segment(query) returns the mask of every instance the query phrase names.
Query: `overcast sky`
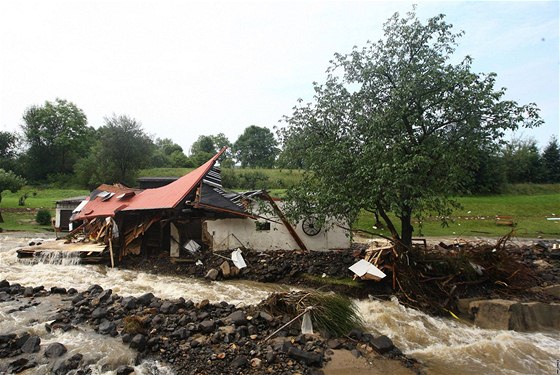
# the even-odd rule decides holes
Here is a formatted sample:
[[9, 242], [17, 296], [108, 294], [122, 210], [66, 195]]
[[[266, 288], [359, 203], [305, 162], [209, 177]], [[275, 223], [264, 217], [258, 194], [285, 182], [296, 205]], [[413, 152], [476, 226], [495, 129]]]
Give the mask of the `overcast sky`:
[[[368, 40], [377, 40], [382, 37], [382, 24], [395, 12], [410, 11], [412, 2], [338, 1], [161, 1], [1, 0], [0, 5], [0, 130], [18, 131], [25, 108], [59, 98], [70, 100], [86, 113], [90, 125], [97, 128], [103, 124], [103, 118], [114, 114], [126, 114], [140, 121], [147, 133], [159, 138], [170, 138], [183, 147], [186, 152], [199, 135], [224, 133], [233, 143], [248, 125], [274, 127], [283, 116], [289, 114], [297, 99], [312, 100], [312, 81], [324, 82], [327, 65], [335, 52], [346, 53], [355, 45], [362, 46]], [[473, 56], [475, 71], [498, 73], [497, 85], [507, 87], [507, 98], [523, 103], [536, 102], [546, 123], [540, 129], [523, 131], [523, 135], [535, 137], [541, 146], [546, 145], [551, 135], [559, 135], [559, 1], [541, 2], [433, 2], [415, 1], [418, 5], [417, 12], [422, 20], [443, 12], [457, 30], [466, 31], [457, 54]]]

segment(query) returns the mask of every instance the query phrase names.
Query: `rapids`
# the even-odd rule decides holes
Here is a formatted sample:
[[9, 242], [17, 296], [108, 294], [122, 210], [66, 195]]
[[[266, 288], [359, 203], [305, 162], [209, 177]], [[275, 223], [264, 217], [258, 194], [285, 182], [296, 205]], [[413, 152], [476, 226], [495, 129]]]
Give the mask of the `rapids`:
[[[483, 330], [461, 321], [432, 317], [417, 310], [404, 307], [395, 299], [389, 301], [367, 300], [356, 301], [371, 333], [387, 335], [406, 354], [422, 362], [426, 367], [429, 374], [552, 374], [557, 372], [557, 362], [560, 358], [560, 334], [556, 332], [521, 333], [512, 331]], [[21, 234], [0, 234], [0, 279], [26, 286], [43, 286], [47, 289], [54, 286], [84, 290], [93, 284], [97, 284], [122, 296], [131, 295], [137, 296], [149, 292], [161, 298], [172, 299], [182, 297], [196, 302], [207, 299], [213, 302], [225, 301], [235, 304], [256, 304], [275, 291], [290, 290], [284, 286], [244, 281], [226, 282], [209, 282], [202, 280], [150, 274], [142, 272], [114, 269], [96, 265], [79, 265], [75, 256], [46, 255], [39, 259], [18, 261], [16, 251], [19, 246], [26, 246], [32, 237]], [[58, 302], [55, 295], [49, 302], [8, 314], [9, 310], [15, 308], [7, 303], [0, 303], [0, 333], [30, 331], [41, 336], [42, 345], [57, 341], [66, 345], [71, 353], [78, 352], [84, 354], [94, 374], [112, 374], [119, 364], [133, 364], [135, 355], [120, 339], [99, 335], [85, 327], [80, 330], [47, 333], [44, 327], [47, 317], [55, 312]], [[163, 365], [155, 362], [145, 362], [135, 367], [138, 374], [172, 374], [171, 370]], [[27, 373], [40, 373], [41, 368], [36, 368]]]

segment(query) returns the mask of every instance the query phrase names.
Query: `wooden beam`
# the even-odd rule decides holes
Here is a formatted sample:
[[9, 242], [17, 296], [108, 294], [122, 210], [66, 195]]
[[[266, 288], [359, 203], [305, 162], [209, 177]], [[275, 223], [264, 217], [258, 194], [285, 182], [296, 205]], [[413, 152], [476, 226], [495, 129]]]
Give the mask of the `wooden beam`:
[[303, 242], [285, 216], [273, 199], [268, 193], [269, 192], [263, 191], [262, 195], [265, 199], [269, 201], [274, 210], [276, 214], [281, 220], [289, 232], [300, 248], [302, 250], [306, 251], [307, 249], [306, 245]]

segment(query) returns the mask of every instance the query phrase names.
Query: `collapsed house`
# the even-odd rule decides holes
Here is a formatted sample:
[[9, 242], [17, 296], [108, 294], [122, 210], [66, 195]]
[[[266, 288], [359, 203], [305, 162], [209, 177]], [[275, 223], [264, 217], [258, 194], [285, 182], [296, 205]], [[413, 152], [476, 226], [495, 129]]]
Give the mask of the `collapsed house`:
[[174, 258], [187, 257], [200, 248], [211, 250], [231, 250], [239, 248], [259, 250], [315, 250], [342, 249], [350, 247], [350, 236], [346, 230], [334, 225], [320, 227], [314, 218], [310, 217], [292, 226], [282, 212], [282, 202], [273, 198], [264, 190], [239, 193], [225, 191], [222, 187], [220, 169], [215, 165], [225, 148], [203, 165], [182, 177], [163, 186], [149, 189], [135, 189], [120, 185], [101, 185], [73, 211], [71, 219], [75, 228], [70, 234], [84, 233], [88, 239], [107, 244], [112, 264], [118, 263], [125, 256], [142, 254], [146, 256], [165, 253]]

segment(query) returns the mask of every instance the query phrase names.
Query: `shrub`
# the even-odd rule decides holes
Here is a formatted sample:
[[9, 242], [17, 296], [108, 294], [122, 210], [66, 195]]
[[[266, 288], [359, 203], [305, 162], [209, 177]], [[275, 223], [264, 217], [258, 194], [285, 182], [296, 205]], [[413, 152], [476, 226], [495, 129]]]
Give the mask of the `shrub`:
[[40, 225], [50, 225], [51, 223], [51, 219], [52, 217], [50, 211], [45, 209], [42, 209], [37, 212], [35, 221]]

